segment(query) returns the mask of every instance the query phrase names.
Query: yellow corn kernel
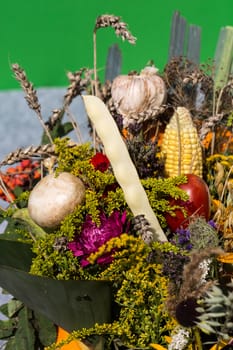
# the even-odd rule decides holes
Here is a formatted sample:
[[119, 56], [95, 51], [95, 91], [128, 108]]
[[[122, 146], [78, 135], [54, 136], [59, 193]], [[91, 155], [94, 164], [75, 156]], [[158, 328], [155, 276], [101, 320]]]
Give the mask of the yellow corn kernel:
[[196, 127], [194, 125], [189, 111], [184, 107], [178, 107], [172, 116], [170, 121], [166, 127], [163, 137], [163, 141], [161, 145], [161, 154], [164, 158], [165, 164], [165, 171], [167, 175], [171, 177], [191, 173], [202, 177], [203, 164], [202, 163], [202, 150]]

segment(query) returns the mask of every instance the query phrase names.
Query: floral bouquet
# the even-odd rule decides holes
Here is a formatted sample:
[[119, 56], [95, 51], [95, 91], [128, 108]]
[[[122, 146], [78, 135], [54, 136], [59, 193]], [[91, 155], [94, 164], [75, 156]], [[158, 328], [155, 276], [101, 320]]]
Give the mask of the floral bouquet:
[[[7, 169], [1, 171], [0, 183], [1, 197], [9, 203], [7, 209], [1, 209], [1, 219], [9, 223], [0, 238], [0, 286], [14, 297], [0, 309], [8, 318], [1, 323], [0, 336], [7, 341], [5, 349], [116, 349], [200, 349], [230, 349], [233, 337], [233, 300], [232, 267], [233, 227], [232, 206], [233, 193], [232, 172], [233, 167], [232, 146], [232, 81], [229, 75], [216, 83], [209, 65], [200, 67], [182, 57], [171, 59], [160, 75], [152, 63], [141, 71], [117, 76], [111, 81], [99, 82], [96, 71], [96, 47], [94, 47], [94, 70], [83, 69], [68, 74], [69, 84], [62, 108], [54, 110], [48, 121], [44, 122], [36, 91], [19, 64], [12, 64], [12, 70], [24, 90], [29, 107], [34, 110], [44, 130], [41, 145], [16, 150], [0, 162]], [[70, 104], [79, 95], [89, 118], [89, 126], [92, 143], [81, 143], [78, 126], [69, 111]], [[94, 31], [95, 44], [97, 29], [111, 26], [125, 40], [134, 43], [135, 39], [118, 16], [103, 15], [97, 19]], [[79, 142], [72, 141], [68, 135], [74, 128]], [[64, 124], [63, 117], [66, 113], [71, 120]]]

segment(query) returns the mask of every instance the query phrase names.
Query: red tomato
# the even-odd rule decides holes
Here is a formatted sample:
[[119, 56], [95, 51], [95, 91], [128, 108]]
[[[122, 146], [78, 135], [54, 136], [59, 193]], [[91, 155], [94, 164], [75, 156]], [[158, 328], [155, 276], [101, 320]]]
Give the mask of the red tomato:
[[172, 199], [169, 201], [171, 205], [178, 205], [184, 208], [187, 212], [187, 216], [185, 217], [181, 210], [175, 210], [175, 216], [172, 216], [166, 212], [165, 216], [167, 223], [168, 227], [174, 232], [178, 228], [182, 227], [184, 228], [188, 226], [189, 222], [190, 216], [202, 216], [208, 221], [210, 217], [210, 196], [208, 187], [204, 180], [198, 176], [193, 174], [187, 174], [187, 183], [179, 185], [179, 189], [180, 188], [187, 192], [189, 196], [189, 200], [185, 201]]

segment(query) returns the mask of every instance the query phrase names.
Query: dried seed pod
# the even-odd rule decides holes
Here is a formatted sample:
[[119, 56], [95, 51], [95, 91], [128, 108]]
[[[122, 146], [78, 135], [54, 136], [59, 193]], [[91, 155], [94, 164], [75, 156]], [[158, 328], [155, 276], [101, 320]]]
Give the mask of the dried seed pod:
[[114, 104], [118, 112], [123, 116], [126, 127], [130, 120], [138, 121], [139, 118], [143, 119], [143, 115], [147, 120], [149, 115], [156, 115], [158, 112], [161, 106], [165, 101], [167, 94], [166, 86], [162, 78], [157, 73], [158, 70], [154, 67], [145, 67], [138, 76], [138, 74], [121, 75], [115, 78], [113, 82], [111, 91]]
[[172, 117], [165, 130], [161, 147], [162, 154], [165, 160], [165, 171], [168, 176], [177, 176], [183, 174], [189, 174], [191, 173], [202, 177], [202, 151], [201, 146], [198, 135], [197, 130], [192, 121], [191, 115], [187, 109], [183, 107], [178, 107]]

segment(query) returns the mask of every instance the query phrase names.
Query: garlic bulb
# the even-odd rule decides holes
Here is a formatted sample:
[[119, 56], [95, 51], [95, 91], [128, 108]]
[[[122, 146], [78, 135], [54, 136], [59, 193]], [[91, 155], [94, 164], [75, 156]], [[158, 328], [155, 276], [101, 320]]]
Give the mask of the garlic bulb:
[[125, 125], [138, 121], [143, 121], [157, 114], [158, 110], [165, 101], [167, 95], [166, 88], [164, 81], [157, 73], [158, 70], [154, 67], [147, 67], [138, 75], [121, 75], [115, 78], [112, 84], [111, 93], [113, 102], [118, 112], [123, 116]]
[[42, 227], [52, 228], [58, 226], [65, 217], [67, 215], [73, 212], [76, 206], [81, 203], [85, 195], [85, 187], [82, 181], [71, 173], [63, 172], [57, 176], [50, 174], [41, 179], [33, 189], [30, 194], [28, 204], [28, 212], [33, 221]]

